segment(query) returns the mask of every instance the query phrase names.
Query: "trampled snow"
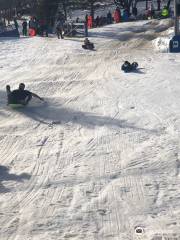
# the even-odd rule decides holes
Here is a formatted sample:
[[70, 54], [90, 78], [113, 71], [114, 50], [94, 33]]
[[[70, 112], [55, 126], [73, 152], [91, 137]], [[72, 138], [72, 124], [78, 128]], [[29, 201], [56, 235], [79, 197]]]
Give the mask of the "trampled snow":
[[[0, 40], [0, 177], [0, 240], [60, 240], [65, 239], [78, 240], [82, 239], [91, 240], [175, 240], [180, 239], [180, 192], [179, 188], [180, 178], [179, 144], [180, 116], [180, 55], [161, 51], [159, 42], [169, 38], [169, 34], [172, 30], [172, 22], [168, 20], [150, 20], [110, 25], [105, 27], [90, 30], [90, 40], [95, 43], [96, 51], [86, 51], [81, 48], [83, 39], [78, 38], [59, 40], [55, 37], [45, 38], [41, 37]], [[45, 98], [45, 104], [36, 99], [26, 108], [14, 110], [6, 105], [6, 97], [5, 86], [10, 83], [12, 89], [16, 89], [21, 81], [25, 83], [27, 89]], [[124, 60], [139, 62], [139, 70], [133, 73], [123, 73], [120, 68]], [[167, 50], [167, 40], [163, 48]]]

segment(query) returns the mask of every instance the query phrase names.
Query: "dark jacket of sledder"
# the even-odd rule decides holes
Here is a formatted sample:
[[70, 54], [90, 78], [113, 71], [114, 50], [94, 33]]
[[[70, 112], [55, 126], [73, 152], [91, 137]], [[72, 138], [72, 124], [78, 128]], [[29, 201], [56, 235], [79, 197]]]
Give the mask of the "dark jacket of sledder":
[[8, 104], [19, 104], [26, 100], [26, 101], [31, 99], [32, 97], [32, 93], [30, 91], [17, 89], [17, 90], [12, 91], [9, 95], [8, 93]]

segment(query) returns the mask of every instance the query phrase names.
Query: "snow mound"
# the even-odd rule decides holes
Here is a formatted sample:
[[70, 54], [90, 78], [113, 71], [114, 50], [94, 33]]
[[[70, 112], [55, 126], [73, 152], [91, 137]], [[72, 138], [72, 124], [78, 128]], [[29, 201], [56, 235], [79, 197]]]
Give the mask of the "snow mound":
[[163, 52], [168, 52], [169, 48], [169, 44], [170, 38], [164, 37], [160, 37], [152, 41], [153, 46], [156, 51]]
[[162, 52], [168, 52], [169, 50], [169, 42], [171, 39], [173, 35], [173, 28], [169, 28], [165, 33], [165, 36], [159, 37], [152, 41], [152, 44], [155, 50], [156, 51], [164, 53]]

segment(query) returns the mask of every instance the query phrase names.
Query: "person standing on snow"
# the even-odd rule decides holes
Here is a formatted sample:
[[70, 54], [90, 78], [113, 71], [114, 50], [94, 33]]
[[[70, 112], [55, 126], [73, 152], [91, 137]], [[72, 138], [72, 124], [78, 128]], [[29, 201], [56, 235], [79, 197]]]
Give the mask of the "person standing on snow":
[[14, 18], [14, 24], [16, 29], [18, 30], [19, 26], [16, 18]]
[[168, 18], [169, 14], [168, 7], [166, 6], [164, 6], [161, 13], [161, 17], [164, 18]]
[[112, 24], [112, 15], [110, 11], [107, 13], [107, 24]]
[[65, 16], [61, 13], [59, 13], [59, 15], [56, 25], [56, 33], [59, 40], [60, 36], [62, 40], [64, 38], [63, 35], [64, 26], [65, 20]]
[[119, 8], [117, 7], [114, 13], [114, 19], [115, 23], [119, 23], [121, 20], [121, 12]]
[[56, 25], [56, 31], [58, 39], [60, 39], [60, 36], [62, 40], [64, 38], [63, 35], [63, 21], [62, 20], [58, 20], [57, 24]]
[[132, 9], [132, 14], [134, 15], [135, 19], [136, 19], [138, 12], [136, 5], [134, 5]]
[[23, 30], [22, 29], [23, 36], [27, 36], [27, 25], [28, 25], [26, 20], [24, 20], [22, 24]]
[[30, 21], [29, 22], [29, 27], [30, 35], [35, 36], [37, 33], [38, 27], [38, 23], [35, 17], [31, 17]]

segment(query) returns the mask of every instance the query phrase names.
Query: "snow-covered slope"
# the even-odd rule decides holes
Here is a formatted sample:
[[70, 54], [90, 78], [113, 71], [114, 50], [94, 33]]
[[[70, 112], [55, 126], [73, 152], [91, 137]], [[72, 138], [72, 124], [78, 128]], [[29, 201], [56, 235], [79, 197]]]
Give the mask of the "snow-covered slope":
[[[82, 239], [91, 240], [131, 240], [142, 239], [149, 240], [180, 239], [180, 192], [179, 188], [180, 172], [179, 149], [180, 111], [179, 107], [180, 95], [180, 54], [161, 53], [154, 50], [155, 38], [166, 35], [171, 24], [168, 20], [164, 21], [142, 21], [114, 25], [92, 30], [89, 38], [95, 43], [96, 51], [85, 51], [81, 49], [82, 39], [71, 39], [59, 40], [55, 38], [23, 38], [16, 40], [0, 40], [0, 47], [1, 52], [0, 59], [0, 240], [58, 240], [67, 239], [78, 240]], [[5, 87], [9, 83], [13, 89], [17, 88], [20, 82], [25, 82], [26, 88], [47, 99], [44, 104], [35, 100], [25, 109], [13, 110], [6, 106], [6, 98]], [[139, 70], [135, 73], [123, 73], [120, 68], [124, 60], [135, 61], [139, 62]], [[142, 233], [136, 233], [137, 226], [142, 229]]]

